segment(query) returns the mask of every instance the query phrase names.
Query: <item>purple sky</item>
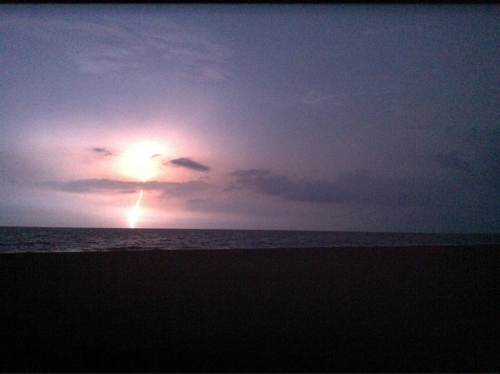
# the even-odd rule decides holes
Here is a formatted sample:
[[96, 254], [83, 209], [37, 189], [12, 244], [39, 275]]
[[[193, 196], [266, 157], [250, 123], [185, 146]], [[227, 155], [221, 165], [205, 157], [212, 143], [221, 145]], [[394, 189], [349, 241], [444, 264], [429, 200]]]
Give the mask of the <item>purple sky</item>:
[[41, 226], [270, 229], [449, 232], [499, 232], [500, 228], [500, 27], [500, 8], [492, 5], [478, 6], [254, 6], [204, 5], [136, 6], [0, 5], [0, 225]]

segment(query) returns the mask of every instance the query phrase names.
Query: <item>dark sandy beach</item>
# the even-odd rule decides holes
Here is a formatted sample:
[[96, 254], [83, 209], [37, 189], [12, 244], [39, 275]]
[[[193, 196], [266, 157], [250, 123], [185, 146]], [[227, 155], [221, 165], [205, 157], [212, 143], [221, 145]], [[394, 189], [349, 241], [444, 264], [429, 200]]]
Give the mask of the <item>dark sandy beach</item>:
[[331, 372], [335, 371], [366, 372], [490, 372], [499, 370], [500, 334], [500, 246], [457, 247], [231, 250], [212, 250], [33, 254], [0, 254], [1, 314], [1, 369], [5, 372], [186, 372]]

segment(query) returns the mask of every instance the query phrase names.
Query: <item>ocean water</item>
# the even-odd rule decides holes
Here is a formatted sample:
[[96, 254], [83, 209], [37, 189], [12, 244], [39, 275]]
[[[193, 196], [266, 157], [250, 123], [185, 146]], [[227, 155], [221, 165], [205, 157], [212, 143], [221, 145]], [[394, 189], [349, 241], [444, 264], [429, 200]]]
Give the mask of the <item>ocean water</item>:
[[366, 246], [447, 245], [451, 246], [481, 244], [500, 244], [500, 234], [444, 234], [398, 233], [350, 232], [295, 231], [241, 230], [145, 229], [111, 229], [89, 228], [45, 228], [23, 227], [0, 227], [0, 253], [39, 252], [120, 251], [167, 250], [214, 249], [296, 248]]

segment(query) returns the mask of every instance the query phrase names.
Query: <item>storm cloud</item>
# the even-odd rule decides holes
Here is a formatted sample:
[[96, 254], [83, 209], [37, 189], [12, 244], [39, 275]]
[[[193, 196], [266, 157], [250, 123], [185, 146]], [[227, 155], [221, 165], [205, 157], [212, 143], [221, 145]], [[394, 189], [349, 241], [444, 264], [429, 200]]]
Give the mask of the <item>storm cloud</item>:
[[292, 181], [289, 177], [282, 175], [273, 175], [269, 170], [261, 169], [253, 169], [249, 170], [238, 170], [230, 174], [237, 179], [235, 183], [226, 190], [237, 189], [250, 189], [265, 195], [278, 196], [286, 200], [319, 203], [340, 203], [352, 199], [347, 190], [333, 184], [323, 181], [308, 180]]
[[444, 190], [449, 187], [442, 184], [416, 180], [376, 177], [372, 176], [365, 170], [339, 174], [334, 182], [304, 178], [296, 181], [284, 175], [275, 175], [265, 169], [251, 169], [247, 170], [237, 170], [230, 174], [235, 180], [225, 191], [244, 189], [253, 191], [259, 194], [280, 197], [282, 200], [323, 204], [349, 204], [391, 206], [427, 206], [431, 204], [439, 204], [443, 202]]
[[172, 165], [180, 167], [182, 167], [196, 171], [209, 171], [210, 167], [207, 166], [194, 161], [189, 158], [180, 158], [169, 161], [165, 164], [168, 165]]

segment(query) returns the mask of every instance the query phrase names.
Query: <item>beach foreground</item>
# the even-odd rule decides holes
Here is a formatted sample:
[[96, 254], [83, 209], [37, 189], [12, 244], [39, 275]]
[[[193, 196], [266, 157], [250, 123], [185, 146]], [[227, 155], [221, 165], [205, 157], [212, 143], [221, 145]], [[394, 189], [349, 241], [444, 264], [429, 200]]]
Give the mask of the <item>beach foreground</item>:
[[366, 371], [403, 372], [493, 372], [499, 370], [500, 334], [500, 245], [462, 247], [356, 248], [150, 251], [136, 252], [29, 253], [0, 255], [1, 313], [1, 369], [5, 372], [142, 372], [303, 372]]

